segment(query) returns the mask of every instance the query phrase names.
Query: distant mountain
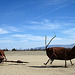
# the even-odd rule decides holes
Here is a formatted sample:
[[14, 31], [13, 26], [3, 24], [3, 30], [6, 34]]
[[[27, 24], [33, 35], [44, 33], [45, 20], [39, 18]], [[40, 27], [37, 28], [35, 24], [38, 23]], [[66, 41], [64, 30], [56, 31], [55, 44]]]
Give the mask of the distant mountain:
[[74, 46], [75, 46], [75, 44], [72, 44], [68, 45], [50, 45], [47, 47], [60, 47], [71, 48]]
[[[68, 45], [49, 45], [48, 48], [53, 47], [60, 47], [71, 48], [75, 46], [75, 43]], [[45, 49], [45, 45], [44, 47], [37, 47], [34, 49]]]

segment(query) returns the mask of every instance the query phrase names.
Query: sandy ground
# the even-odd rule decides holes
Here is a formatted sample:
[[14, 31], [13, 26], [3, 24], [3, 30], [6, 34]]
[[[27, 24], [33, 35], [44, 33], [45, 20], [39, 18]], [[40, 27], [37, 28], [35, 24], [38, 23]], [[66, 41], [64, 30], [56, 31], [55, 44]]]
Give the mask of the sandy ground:
[[67, 64], [68, 68], [65, 68], [64, 65], [64, 61], [60, 60], [55, 60], [51, 66], [48, 62], [48, 65], [46, 66], [45, 67], [43, 63], [47, 61], [48, 59], [48, 58], [45, 53], [45, 51], [19, 51], [13, 52], [15, 51], [11, 52], [13, 51], [9, 51], [4, 53], [6, 54], [8, 60], [14, 60], [12, 61], [18, 60], [25, 61], [23, 62], [27, 62], [29, 63], [25, 63], [21, 64], [23, 63], [19, 63], [5, 62], [0, 64], [0, 75], [75, 75], [75, 60], [74, 58], [72, 61], [74, 64], [73, 66], [71, 65], [69, 61], [67, 61]]

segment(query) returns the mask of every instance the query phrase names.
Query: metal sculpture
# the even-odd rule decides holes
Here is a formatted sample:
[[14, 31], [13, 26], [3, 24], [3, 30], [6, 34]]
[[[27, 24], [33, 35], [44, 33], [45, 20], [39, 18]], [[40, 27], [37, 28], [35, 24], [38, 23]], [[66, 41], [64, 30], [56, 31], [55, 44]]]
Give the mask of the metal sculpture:
[[29, 62], [24, 62], [20, 60], [14, 61], [8, 61], [5, 55], [3, 50], [0, 50], [0, 63], [4, 62], [8, 62], [19, 63], [27, 63]]
[[50, 61], [49, 60], [51, 60], [50, 64], [53, 64], [51, 63], [55, 60], [53, 59], [61, 60], [65, 60], [65, 67], [67, 67], [66, 60], [70, 60], [71, 65], [73, 65], [71, 59], [75, 58], [75, 45], [72, 49], [68, 48], [60, 47], [55, 47], [47, 48], [51, 42], [56, 36], [56, 33], [55, 36], [51, 39], [47, 45], [46, 46], [46, 41], [47, 37], [45, 37], [45, 41], [46, 49], [46, 53], [49, 58], [48, 61], [45, 63], [44, 64], [44, 65], [48, 65], [46, 64]]

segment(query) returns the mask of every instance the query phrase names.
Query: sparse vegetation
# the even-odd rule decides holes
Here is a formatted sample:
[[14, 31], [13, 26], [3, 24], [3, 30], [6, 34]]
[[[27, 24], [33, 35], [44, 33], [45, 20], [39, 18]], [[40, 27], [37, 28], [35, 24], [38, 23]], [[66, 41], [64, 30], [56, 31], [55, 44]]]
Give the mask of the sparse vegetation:
[[30, 48], [32, 49], [18, 49], [14, 48], [10, 50], [6, 48], [7, 49], [2, 49], [0, 50], [7, 51], [45, 51], [45, 49], [37, 48], [39, 49]]

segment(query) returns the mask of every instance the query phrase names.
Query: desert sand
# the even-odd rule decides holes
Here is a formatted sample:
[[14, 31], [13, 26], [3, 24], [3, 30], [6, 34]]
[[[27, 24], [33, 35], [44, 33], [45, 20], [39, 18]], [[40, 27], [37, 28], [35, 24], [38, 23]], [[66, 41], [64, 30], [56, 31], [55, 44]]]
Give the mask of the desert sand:
[[10, 60], [15, 61], [20, 60], [25, 62], [29, 62], [27, 63], [16, 63], [8, 62], [4, 62], [0, 64], [0, 75], [75, 75], [75, 59], [72, 60], [72, 61], [74, 65], [72, 66], [70, 63], [70, 61], [67, 61], [67, 66], [69, 67], [66, 68], [64, 67], [65, 61], [61, 60], [54, 60], [54, 63], [53, 61], [52, 65], [48, 63], [48, 65], [46, 66], [42, 63], [45, 63], [48, 59], [48, 58], [45, 51], [6, 51], [5, 54], [7, 58], [7, 60]]

